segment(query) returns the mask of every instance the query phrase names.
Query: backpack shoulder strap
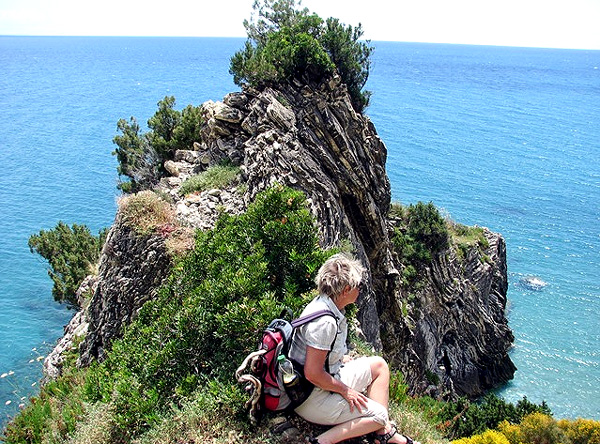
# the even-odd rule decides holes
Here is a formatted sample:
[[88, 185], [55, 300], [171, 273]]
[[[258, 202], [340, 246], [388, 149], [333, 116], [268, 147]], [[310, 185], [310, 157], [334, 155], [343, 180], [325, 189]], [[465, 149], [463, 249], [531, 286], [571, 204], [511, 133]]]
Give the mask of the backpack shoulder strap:
[[329, 361], [329, 357], [337, 339], [338, 331], [337, 331], [339, 319], [331, 310], [327, 309], [322, 309], [307, 315], [291, 321], [291, 324], [294, 330], [299, 327], [324, 316], [331, 316], [335, 319], [336, 327], [336, 333], [325, 360], [325, 370], [330, 374]]
[[327, 315], [332, 316], [336, 321], [336, 325], [339, 320], [335, 314], [330, 310], [326, 309], [322, 309], [302, 317], [296, 319], [291, 321], [292, 328], [296, 328], [308, 323], [319, 318]]

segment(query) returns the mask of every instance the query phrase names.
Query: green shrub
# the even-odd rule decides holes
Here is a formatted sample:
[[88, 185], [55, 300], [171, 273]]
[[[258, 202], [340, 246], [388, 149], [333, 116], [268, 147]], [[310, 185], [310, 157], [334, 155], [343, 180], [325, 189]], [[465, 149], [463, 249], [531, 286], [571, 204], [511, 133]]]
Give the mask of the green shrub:
[[233, 373], [248, 352], [255, 348], [260, 333], [271, 319], [278, 316], [284, 307], [289, 307], [297, 313], [306, 302], [304, 295], [314, 288], [313, 279], [319, 267], [329, 254], [318, 247], [317, 229], [302, 194], [287, 188], [277, 186], [258, 195], [245, 214], [237, 216], [222, 215], [213, 230], [197, 233], [195, 249], [184, 257], [174, 268], [173, 274], [156, 299], [145, 304], [135, 321], [126, 329], [122, 340], [115, 341], [106, 361], [91, 368], [86, 382], [86, 393], [91, 401], [112, 401], [115, 407], [115, 419], [121, 430], [130, 438], [158, 423], [171, 404], [178, 405], [209, 380], [231, 381]]
[[182, 110], [180, 119], [173, 131], [172, 145], [171, 145], [168, 156], [170, 157], [177, 149], [188, 150], [193, 149], [194, 142], [198, 142], [202, 139], [201, 134], [201, 129], [204, 122], [202, 115], [202, 106], [198, 106], [188, 105]]
[[457, 402], [450, 402], [446, 404], [440, 414], [440, 422], [444, 423], [447, 437], [451, 439], [456, 439], [482, 433], [489, 429], [495, 429], [503, 420], [516, 424], [520, 423], [523, 418], [532, 413], [541, 413], [550, 415], [550, 410], [544, 402], [538, 405], [530, 402], [525, 397], [514, 405], [493, 394], [487, 394], [480, 402], [475, 403], [462, 399]]
[[129, 122], [125, 119], [120, 119], [117, 123], [117, 129], [122, 133], [113, 138], [113, 143], [118, 146], [112, 154], [117, 156], [118, 165], [117, 169], [119, 176], [126, 176], [131, 181], [119, 183], [118, 188], [125, 192], [133, 192], [149, 188], [158, 181], [161, 165], [161, 161], [155, 149], [149, 144], [147, 136], [140, 132], [140, 126], [135, 118], [131, 117]]
[[433, 203], [425, 204], [420, 201], [416, 204], [405, 207], [395, 203], [390, 210], [390, 216], [398, 219], [398, 224], [394, 230], [392, 241], [400, 262], [404, 265], [402, 272], [403, 284], [410, 288], [418, 288], [419, 270], [431, 262], [434, 255], [447, 248], [449, 244], [449, 235], [446, 223]]
[[390, 374], [389, 399], [392, 401], [400, 404], [406, 402], [409, 397], [408, 392], [408, 387], [405, 382], [404, 377], [402, 373], [398, 371], [392, 370]]
[[48, 230], [41, 230], [39, 234], [30, 236], [28, 243], [31, 253], [35, 252], [48, 261], [50, 267], [48, 273], [54, 284], [52, 291], [54, 299], [60, 302], [65, 302], [75, 307], [79, 305], [75, 294], [84, 278], [93, 272], [93, 268], [98, 259], [107, 234], [107, 229], [101, 230], [97, 236], [92, 235], [87, 226], [74, 224], [70, 226], [59, 220], [55, 228]]
[[176, 150], [191, 149], [194, 142], [201, 140], [200, 130], [203, 123], [201, 108], [189, 105], [180, 112], [174, 109], [176, 99], [172, 96], [167, 96], [157, 104], [158, 110], [148, 121], [149, 132], [145, 133], [140, 131], [140, 127], [135, 118], [131, 117], [129, 122], [124, 119], [120, 119], [117, 124], [117, 129], [122, 133], [113, 138], [113, 143], [118, 146], [112, 154], [117, 156], [119, 175], [127, 177], [129, 181], [120, 183], [118, 187], [124, 192], [131, 193], [152, 188], [165, 173], [163, 165], [165, 161], [173, 159]]
[[374, 48], [369, 45], [369, 41], [365, 42], [360, 42], [363, 32], [360, 22], [357, 27], [345, 26], [335, 18], [327, 18], [325, 30], [321, 39], [323, 45], [337, 69], [342, 81], [346, 84], [355, 109], [360, 112], [368, 106], [372, 92], [363, 89], [368, 79], [371, 64], [370, 58]]
[[30, 399], [29, 404], [8, 424], [0, 437], [0, 441], [9, 444], [36, 443], [63, 443], [74, 431], [78, 422], [86, 412], [81, 391], [83, 384], [84, 371], [76, 369], [72, 363], [63, 368], [63, 375], [56, 380], [50, 382], [43, 386], [38, 396]]
[[306, 74], [314, 78], [320, 78], [333, 73], [335, 68], [318, 39], [323, 21], [319, 16], [303, 14], [295, 16], [294, 23], [287, 23], [266, 33], [259, 43], [253, 45], [249, 40], [242, 51], [238, 51], [232, 58], [230, 71], [233, 75], [235, 84], [248, 83], [252, 85], [257, 85], [291, 79], [295, 77], [301, 77]]
[[255, 16], [252, 21], [243, 21], [248, 37], [244, 47], [231, 58], [230, 71], [234, 78], [234, 82], [239, 85], [246, 83], [255, 86], [267, 83], [306, 77], [318, 80], [337, 71], [347, 87], [354, 107], [358, 112], [362, 112], [369, 102], [370, 92], [362, 90], [367, 81], [370, 65], [370, 57], [373, 50], [369, 43], [359, 41], [363, 34], [361, 27], [344, 26], [336, 19], [331, 18], [325, 22], [318, 15], [309, 13], [308, 9], [297, 9], [295, 0], [264, 0], [254, 2]]
[[423, 245], [425, 250], [434, 254], [447, 248], [449, 244], [449, 240], [448, 229], [445, 221], [436, 207], [430, 202], [426, 204], [422, 202], [416, 204], [408, 207], [407, 235], [414, 239], [418, 243]]
[[238, 178], [240, 171], [239, 167], [228, 165], [216, 165], [199, 174], [186, 179], [182, 184], [179, 191], [183, 195], [191, 194], [191, 193], [204, 191], [213, 188], [224, 188], [234, 183]]

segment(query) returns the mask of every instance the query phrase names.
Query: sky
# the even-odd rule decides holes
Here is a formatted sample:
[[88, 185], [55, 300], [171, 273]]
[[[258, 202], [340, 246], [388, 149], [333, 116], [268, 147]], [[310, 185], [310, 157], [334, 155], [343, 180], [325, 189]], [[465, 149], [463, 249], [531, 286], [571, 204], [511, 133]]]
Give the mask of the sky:
[[[353, 25], [362, 24], [365, 38], [374, 41], [394, 41], [589, 49], [600, 49], [600, 0], [303, 0], [302, 5], [323, 18], [336, 17], [343, 23]], [[254, 0], [0, 0], [0, 35], [90, 35], [113, 36], [198, 36], [245, 37], [243, 20], [250, 17]]]

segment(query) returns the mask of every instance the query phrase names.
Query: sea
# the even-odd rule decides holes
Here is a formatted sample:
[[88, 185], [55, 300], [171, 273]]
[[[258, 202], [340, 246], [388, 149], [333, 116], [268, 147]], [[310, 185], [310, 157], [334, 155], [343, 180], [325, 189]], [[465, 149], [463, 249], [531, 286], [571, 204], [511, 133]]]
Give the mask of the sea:
[[[496, 393], [513, 403], [525, 397], [534, 402], [546, 401], [556, 417], [600, 419], [600, 51], [385, 42], [371, 42], [375, 49], [367, 88], [374, 93], [366, 111], [388, 149], [387, 167], [394, 201], [403, 203], [432, 202], [447, 216], [463, 224], [484, 226], [503, 235], [507, 244], [509, 283], [507, 314], [516, 339], [510, 356], [518, 368], [514, 379]], [[119, 119], [135, 117], [143, 128], [165, 96], [176, 96], [176, 109], [222, 99], [227, 93], [239, 90], [228, 71], [230, 57], [244, 44], [242, 38], [54, 37], [0, 36], [0, 282], [0, 425], [4, 424], [38, 389], [43, 359], [57, 341], [74, 312], [53, 300], [46, 262], [27, 248], [29, 236], [54, 227], [60, 221], [87, 225], [94, 234], [113, 223], [119, 192], [113, 140]]]

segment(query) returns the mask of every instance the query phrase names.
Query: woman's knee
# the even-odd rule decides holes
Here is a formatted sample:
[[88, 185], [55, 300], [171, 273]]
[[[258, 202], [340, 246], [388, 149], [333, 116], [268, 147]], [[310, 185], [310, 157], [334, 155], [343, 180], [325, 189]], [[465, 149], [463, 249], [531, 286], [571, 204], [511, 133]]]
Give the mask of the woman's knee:
[[389, 377], [389, 367], [386, 361], [382, 357], [378, 356], [373, 356], [369, 358], [370, 360], [371, 373], [374, 380], [381, 375], [382, 376]]
[[389, 419], [389, 414], [387, 408], [380, 404], [370, 399], [369, 406], [369, 411], [373, 420], [378, 424], [384, 426], [388, 423]]

